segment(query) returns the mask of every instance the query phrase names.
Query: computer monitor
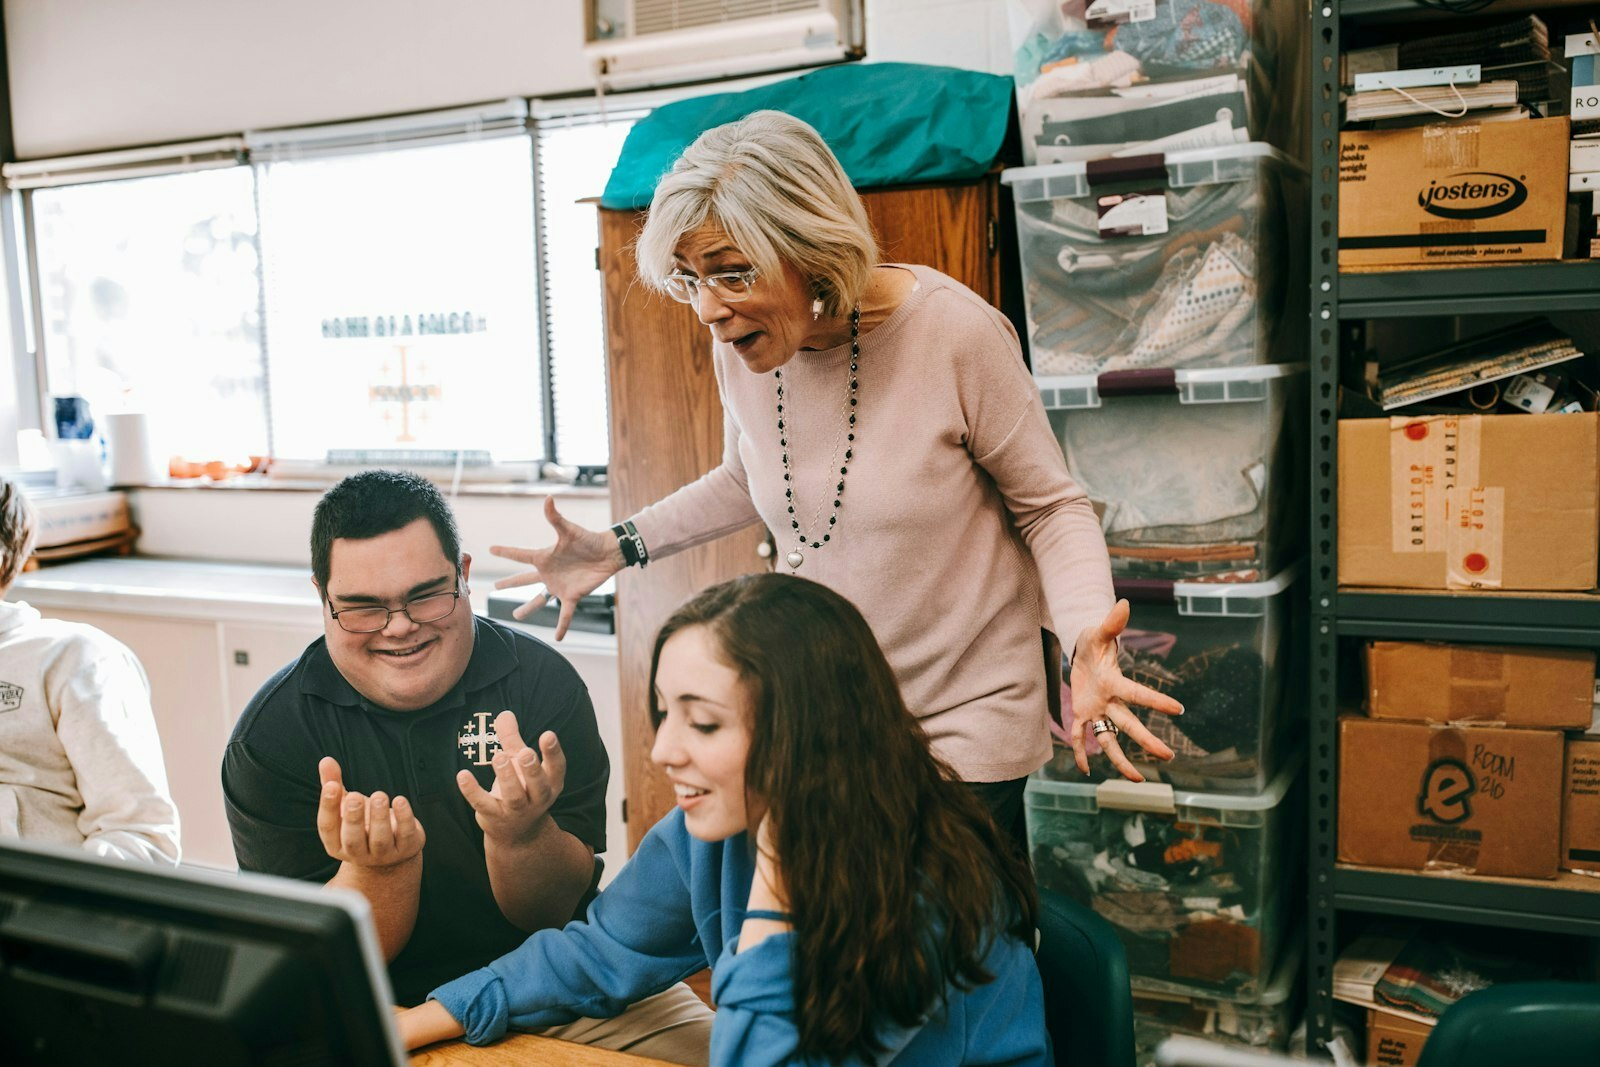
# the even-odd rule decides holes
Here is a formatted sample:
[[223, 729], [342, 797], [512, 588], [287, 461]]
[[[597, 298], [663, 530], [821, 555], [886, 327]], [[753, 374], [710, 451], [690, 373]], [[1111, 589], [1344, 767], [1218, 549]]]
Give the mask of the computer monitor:
[[0, 845], [0, 1063], [14, 1066], [39, 1064], [263, 1065], [395, 1067], [406, 1062], [393, 1021], [392, 997], [365, 899], [353, 892], [329, 890], [280, 878], [152, 867], [96, 858], [79, 852], [10, 841]]

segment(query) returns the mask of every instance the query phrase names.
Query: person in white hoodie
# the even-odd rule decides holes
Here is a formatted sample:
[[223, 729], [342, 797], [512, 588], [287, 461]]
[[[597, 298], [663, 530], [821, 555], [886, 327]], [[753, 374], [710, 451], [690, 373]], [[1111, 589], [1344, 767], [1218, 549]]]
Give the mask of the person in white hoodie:
[[[90, 625], [43, 618], [37, 610], [19, 600], [0, 602], [0, 838], [20, 838], [82, 848], [93, 855], [176, 865], [180, 857], [178, 812], [171, 798], [146, 676], [139, 661], [124, 645]], [[0, 478], [0, 596], [6, 595], [32, 552], [37, 516], [18, 486]]]

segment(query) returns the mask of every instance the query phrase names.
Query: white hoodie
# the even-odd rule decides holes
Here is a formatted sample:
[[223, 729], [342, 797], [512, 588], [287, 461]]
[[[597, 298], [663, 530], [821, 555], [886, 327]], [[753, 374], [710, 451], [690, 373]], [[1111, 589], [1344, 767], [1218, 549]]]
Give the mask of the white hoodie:
[[92, 625], [45, 619], [27, 603], [0, 602], [0, 836], [81, 845], [95, 855], [176, 864], [180, 856], [178, 814], [171, 798], [145, 672], [132, 652]]

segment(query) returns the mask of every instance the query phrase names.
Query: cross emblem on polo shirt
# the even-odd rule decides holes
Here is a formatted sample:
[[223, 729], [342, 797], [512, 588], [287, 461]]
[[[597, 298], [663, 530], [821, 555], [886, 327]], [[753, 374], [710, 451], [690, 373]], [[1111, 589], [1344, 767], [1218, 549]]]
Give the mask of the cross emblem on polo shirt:
[[501, 746], [492, 724], [496, 713], [479, 712], [473, 714], [462, 726], [457, 739], [458, 748], [476, 766], [488, 766]]

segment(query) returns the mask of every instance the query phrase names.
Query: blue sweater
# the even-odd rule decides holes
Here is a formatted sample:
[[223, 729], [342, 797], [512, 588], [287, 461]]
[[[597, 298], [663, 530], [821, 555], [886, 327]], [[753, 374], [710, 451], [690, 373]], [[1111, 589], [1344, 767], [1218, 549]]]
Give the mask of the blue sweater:
[[[586, 920], [533, 934], [521, 947], [481, 969], [434, 990], [432, 995], [463, 1025], [468, 1043], [485, 1044], [501, 1038], [510, 1026], [535, 1029], [586, 1017], [614, 1017], [633, 1003], [711, 965], [713, 995], [718, 1007], [711, 1044], [711, 1064], [747, 1067], [794, 1062], [797, 1037], [790, 966], [792, 933], [769, 937], [747, 953], [736, 952], [754, 872], [752, 849], [745, 833], [715, 844], [699, 841], [687, 833], [681, 811], [674, 811], [655, 826], [611, 885], [591, 904]], [[951, 988], [946, 1006], [921, 1025], [907, 1030], [883, 1028], [878, 1035], [891, 1050], [879, 1062], [935, 1066], [963, 1064], [1047, 1065], [1049, 1059], [1040, 977], [1029, 949], [1005, 935], [995, 940], [983, 962], [995, 980], [967, 993]]]

